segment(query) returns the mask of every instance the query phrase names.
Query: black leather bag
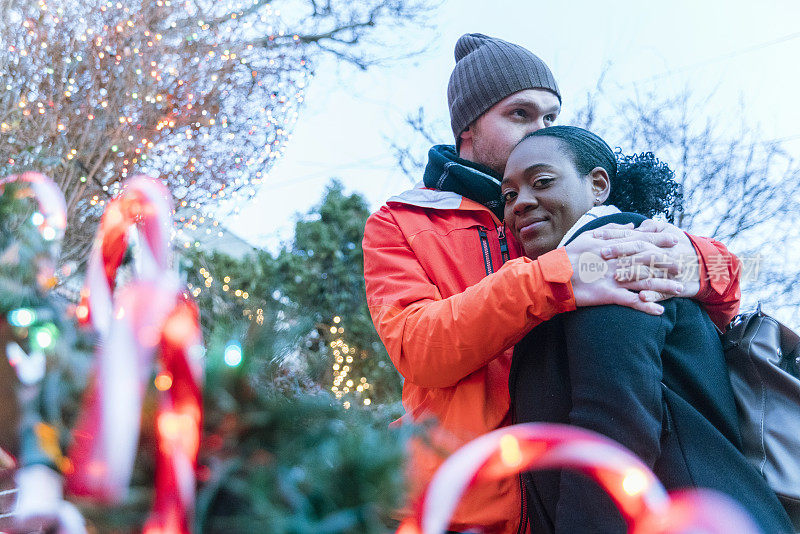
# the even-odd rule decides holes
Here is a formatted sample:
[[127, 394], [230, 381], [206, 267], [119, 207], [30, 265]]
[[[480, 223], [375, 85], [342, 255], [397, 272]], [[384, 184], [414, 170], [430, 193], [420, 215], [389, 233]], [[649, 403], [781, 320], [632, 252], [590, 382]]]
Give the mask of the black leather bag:
[[800, 336], [778, 321], [762, 312], [760, 303], [756, 311], [737, 315], [721, 337], [739, 414], [744, 452], [748, 459], [765, 478], [788, 512], [796, 531], [800, 533]]

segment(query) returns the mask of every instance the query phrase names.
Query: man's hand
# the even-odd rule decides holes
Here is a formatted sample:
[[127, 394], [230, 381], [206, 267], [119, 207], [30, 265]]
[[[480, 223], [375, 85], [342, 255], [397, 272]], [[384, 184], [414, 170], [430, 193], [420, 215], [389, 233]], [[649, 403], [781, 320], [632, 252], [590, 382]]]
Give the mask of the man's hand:
[[[663, 307], [656, 303], [652, 296], [657, 295], [667, 298], [678, 295], [685, 289], [680, 282], [661, 276], [654, 276], [655, 270], [648, 268], [663, 256], [662, 248], [677, 245], [677, 239], [672, 235], [660, 233], [641, 233], [651, 239], [646, 241], [631, 239], [632, 235], [612, 240], [598, 238], [587, 232], [579, 236], [565, 247], [573, 268], [572, 285], [577, 307], [608, 304], [624, 305], [654, 315], [663, 314]], [[640, 265], [649, 267], [638, 273], [634, 280], [629, 280], [619, 274], [631, 269], [627, 257], [618, 258], [609, 253], [610, 247], [620, 247], [626, 250], [634, 250]], [[620, 231], [631, 231], [626, 228], [619, 228]]]
[[[645, 220], [637, 229], [633, 229], [633, 225], [608, 224], [594, 231], [594, 237], [611, 241], [603, 248], [601, 255], [606, 260], [624, 258], [625, 269], [622, 269], [619, 279], [627, 289], [640, 290], [640, 298], [652, 302], [676, 296], [691, 298], [697, 295], [700, 285], [697, 253], [687, 235], [677, 227], [664, 221]], [[652, 289], [641, 283], [653, 277], [666, 278], [678, 281], [683, 285], [683, 290], [677, 295]]]

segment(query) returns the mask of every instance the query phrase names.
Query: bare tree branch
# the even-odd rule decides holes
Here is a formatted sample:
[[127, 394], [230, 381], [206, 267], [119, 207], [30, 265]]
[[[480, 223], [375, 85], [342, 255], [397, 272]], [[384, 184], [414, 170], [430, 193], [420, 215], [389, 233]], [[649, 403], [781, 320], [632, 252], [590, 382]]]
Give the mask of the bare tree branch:
[[429, 9], [421, 0], [284, 0], [183, 1], [139, 0], [122, 4], [96, 0], [70, 1], [0, 0], [4, 20], [0, 21], [0, 87], [0, 175], [34, 169], [50, 174], [66, 194], [70, 224], [64, 249], [67, 260], [83, 260], [104, 204], [118, 191], [124, 178], [142, 172], [156, 175], [171, 189], [177, 203], [175, 216], [181, 230], [195, 230], [220, 203], [236, 195], [251, 197], [281, 152], [294, 122], [316, 59], [326, 54], [364, 69], [378, 61], [387, 48], [381, 47], [377, 28], [396, 29], [418, 25]]
[[[611, 143], [626, 147], [626, 151], [651, 151], [671, 165], [684, 190], [683, 202], [677, 209], [675, 223], [688, 231], [720, 240], [743, 259], [766, 258], [772, 260], [790, 255], [797, 261], [797, 251], [785, 248], [788, 243], [800, 244], [796, 229], [800, 220], [800, 164], [789, 155], [780, 140], [766, 140], [743, 119], [737, 130], [721, 123], [720, 118], [707, 115], [713, 93], [697, 95], [688, 88], [679, 93], [665, 96], [654, 91], [642, 93], [638, 90], [601, 110], [597, 104], [599, 95], [608, 96], [601, 87], [587, 95], [587, 105], [574, 115], [591, 125]], [[791, 295], [798, 296], [792, 285], [798, 281], [796, 270], [788, 271], [786, 265], [767, 260], [756, 280], [744, 280], [746, 306], [759, 299], [781, 307], [791, 303]], [[747, 117], [743, 107], [737, 116]]]
[[[415, 184], [421, 179], [427, 159], [427, 150], [433, 145], [442, 143], [446, 138], [436, 132], [446, 131], [444, 126], [428, 120], [424, 108], [420, 107], [415, 114], [410, 114], [405, 117], [404, 123], [412, 133], [412, 141], [406, 141], [409, 136], [402, 136], [403, 144], [396, 139], [387, 138], [388, 145], [403, 173], [409, 180], [411, 184]], [[443, 135], [452, 136], [449, 133]]]

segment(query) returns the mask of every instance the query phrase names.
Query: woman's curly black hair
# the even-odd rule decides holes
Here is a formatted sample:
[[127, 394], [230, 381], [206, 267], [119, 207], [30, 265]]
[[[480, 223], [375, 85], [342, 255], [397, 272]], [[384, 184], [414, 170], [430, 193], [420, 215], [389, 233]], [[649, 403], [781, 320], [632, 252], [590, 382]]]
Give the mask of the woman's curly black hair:
[[549, 136], [561, 140], [566, 153], [573, 159], [577, 171], [582, 175], [588, 175], [595, 167], [602, 167], [608, 172], [610, 183], [610, 194], [605, 203], [614, 205], [622, 211], [638, 213], [647, 217], [663, 214], [671, 222], [674, 218], [676, 206], [680, 206], [682, 195], [680, 186], [674, 179], [674, 173], [666, 163], [660, 161], [650, 151], [629, 156], [622, 154], [620, 149], [613, 151], [603, 139], [593, 133], [581, 128], [570, 126], [554, 126], [535, 131], [525, 136], [520, 142], [534, 136]]

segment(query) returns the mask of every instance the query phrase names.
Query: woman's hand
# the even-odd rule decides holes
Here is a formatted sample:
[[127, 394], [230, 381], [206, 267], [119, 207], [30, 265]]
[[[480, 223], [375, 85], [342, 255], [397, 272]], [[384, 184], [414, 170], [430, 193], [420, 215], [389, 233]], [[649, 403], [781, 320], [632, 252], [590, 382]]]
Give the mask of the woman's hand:
[[[682, 283], [666, 277], [664, 273], [678, 272], [677, 267], [664, 258], [664, 250], [676, 246], [680, 240], [673, 234], [661, 232], [637, 232], [628, 227], [616, 225], [611, 229], [608, 224], [592, 233], [583, 233], [565, 247], [573, 267], [572, 286], [577, 306], [587, 306], [613, 304], [626, 306], [654, 315], [660, 315], [664, 309], [654, 301], [681, 295], [686, 290]], [[600, 237], [595, 232], [614, 231], [625, 233], [622, 237]]]
[[[652, 302], [676, 296], [691, 298], [697, 296], [700, 286], [697, 252], [685, 232], [674, 225], [663, 221], [646, 220], [635, 230], [632, 225], [607, 224], [593, 232], [594, 237], [613, 241], [603, 248], [601, 255], [604, 259], [625, 258], [624, 262], [628, 267], [620, 272], [619, 280], [629, 289], [638, 290], [642, 299]], [[683, 285], [683, 290], [677, 295], [652, 290], [639, 282], [653, 277], [666, 278], [678, 281]]]

